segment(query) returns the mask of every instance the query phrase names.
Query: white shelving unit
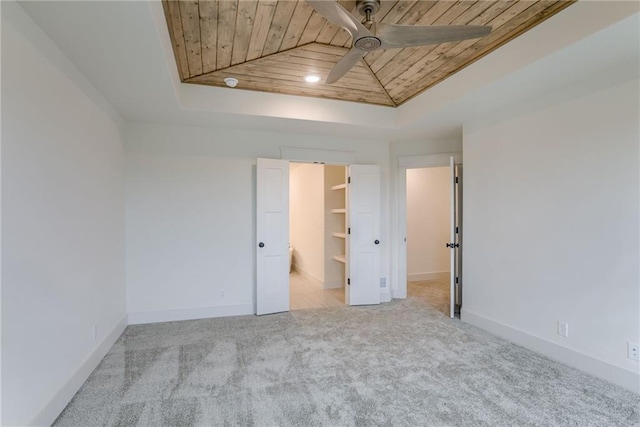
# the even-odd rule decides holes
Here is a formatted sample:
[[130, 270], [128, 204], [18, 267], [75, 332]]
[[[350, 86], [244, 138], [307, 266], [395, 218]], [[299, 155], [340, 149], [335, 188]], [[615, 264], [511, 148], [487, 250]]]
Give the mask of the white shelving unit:
[[[333, 256], [332, 258], [336, 261], [342, 263], [346, 265], [346, 240], [347, 236], [346, 231], [346, 216], [342, 223], [343, 225], [341, 230], [337, 230], [332, 232], [332, 236], [339, 239], [342, 239], [343, 243], [341, 246], [342, 248], [342, 253]], [[330, 187], [334, 191], [346, 191], [342, 199], [342, 206], [346, 206], [346, 192], [347, 184], [343, 183]], [[331, 208], [331, 212], [335, 214], [346, 214], [346, 207]]]

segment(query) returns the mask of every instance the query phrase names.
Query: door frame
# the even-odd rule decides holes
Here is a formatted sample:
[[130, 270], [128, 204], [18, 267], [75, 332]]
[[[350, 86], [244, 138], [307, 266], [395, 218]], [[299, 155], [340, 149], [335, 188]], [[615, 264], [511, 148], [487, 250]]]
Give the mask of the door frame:
[[393, 290], [393, 298], [405, 299], [407, 296], [407, 247], [406, 243], [407, 233], [407, 195], [406, 191], [407, 169], [413, 169], [435, 167], [450, 167], [450, 158], [453, 157], [456, 165], [462, 164], [462, 152], [450, 152], [430, 155], [408, 156], [398, 156], [397, 206], [397, 238], [395, 244], [395, 248], [397, 255], [397, 260], [396, 269], [397, 273], [396, 280], [396, 286]]
[[[346, 172], [348, 172], [348, 168], [351, 164], [355, 164], [356, 153], [352, 151], [337, 150], [313, 148], [309, 148], [282, 146], [279, 147], [280, 153], [280, 160], [285, 160], [289, 162], [289, 166], [293, 163], [329, 165], [345, 167]], [[348, 254], [345, 266], [345, 278], [348, 273]], [[347, 299], [346, 295], [347, 289], [345, 284], [345, 306]], [[345, 214], [345, 221], [348, 221], [348, 214]], [[348, 253], [348, 243], [345, 251]], [[290, 288], [290, 281], [288, 287]]]

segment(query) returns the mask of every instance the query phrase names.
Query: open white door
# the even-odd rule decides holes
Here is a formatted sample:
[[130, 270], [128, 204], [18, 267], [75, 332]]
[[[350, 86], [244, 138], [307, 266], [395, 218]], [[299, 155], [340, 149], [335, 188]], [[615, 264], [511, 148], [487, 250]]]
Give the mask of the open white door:
[[399, 215], [403, 216], [398, 222], [398, 235], [400, 239], [398, 246], [398, 272], [396, 280], [396, 286], [392, 296], [395, 298], [401, 298], [403, 299], [407, 297], [407, 168], [401, 168], [399, 172], [398, 187], [398, 196], [400, 204]]
[[285, 160], [267, 159], [258, 158], [257, 163], [257, 181], [256, 222], [257, 243], [256, 262], [256, 314], [260, 315], [281, 312], [289, 310], [289, 264], [288, 251], [289, 229], [289, 162]]
[[457, 184], [456, 169], [453, 155], [450, 159], [450, 175], [451, 179], [450, 198], [450, 243], [447, 243], [447, 247], [450, 248], [450, 317], [454, 318], [455, 314], [457, 263], [457, 251], [459, 247], [459, 243], [457, 241], [456, 225], [457, 221], [457, 193], [456, 188]]
[[455, 286], [455, 313], [460, 315], [460, 313], [462, 302], [462, 247], [463, 243], [462, 238], [462, 223], [463, 207], [462, 203], [463, 185], [463, 166], [459, 164], [455, 166], [456, 174], [456, 219], [455, 228], [456, 242], [457, 246], [455, 248], [456, 257], [455, 264], [456, 269]]
[[380, 186], [381, 182], [379, 165], [350, 165], [349, 170], [349, 179], [347, 200], [348, 226], [350, 230], [348, 237], [348, 261], [347, 266], [348, 276], [347, 293], [349, 305], [359, 305], [380, 304], [380, 298]]

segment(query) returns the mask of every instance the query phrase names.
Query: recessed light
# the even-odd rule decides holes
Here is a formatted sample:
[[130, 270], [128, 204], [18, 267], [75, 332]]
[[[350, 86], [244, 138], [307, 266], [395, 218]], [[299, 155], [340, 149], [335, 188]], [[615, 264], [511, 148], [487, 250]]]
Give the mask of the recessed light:
[[227, 86], [232, 88], [236, 87], [239, 81], [235, 78], [232, 77], [228, 77], [224, 79], [224, 81]]
[[316, 83], [320, 81], [320, 77], [317, 75], [308, 75], [304, 78], [306, 82], [311, 83]]

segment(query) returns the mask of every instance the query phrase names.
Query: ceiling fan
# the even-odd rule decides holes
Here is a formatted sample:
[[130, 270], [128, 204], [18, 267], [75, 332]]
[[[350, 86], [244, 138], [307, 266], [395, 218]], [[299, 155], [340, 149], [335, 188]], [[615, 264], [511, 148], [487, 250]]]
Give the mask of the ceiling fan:
[[384, 49], [400, 48], [433, 44], [484, 37], [491, 32], [492, 27], [488, 26], [457, 25], [445, 26], [406, 26], [373, 22], [372, 17], [380, 8], [380, 0], [357, 0], [356, 5], [358, 12], [366, 18], [362, 23], [336, 1], [318, 0], [306, 0], [310, 5], [321, 15], [334, 24], [342, 27], [349, 32], [353, 40], [353, 46], [334, 67], [329, 74], [325, 83], [330, 84], [334, 83], [346, 74], [367, 52]]

